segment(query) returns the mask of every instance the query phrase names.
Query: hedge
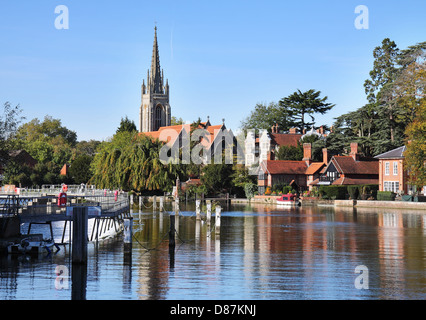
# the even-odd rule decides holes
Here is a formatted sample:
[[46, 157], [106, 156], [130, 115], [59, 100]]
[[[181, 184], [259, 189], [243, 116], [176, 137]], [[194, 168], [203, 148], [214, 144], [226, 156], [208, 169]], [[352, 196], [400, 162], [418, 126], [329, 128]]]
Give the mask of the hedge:
[[342, 200], [346, 199], [347, 190], [347, 186], [335, 185], [331, 185], [329, 186], [320, 186], [319, 189], [320, 196], [325, 199], [338, 200]]
[[319, 192], [321, 197], [326, 199], [339, 200], [343, 200], [349, 198], [355, 200], [360, 199], [365, 200], [371, 197], [376, 199], [379, 186], [377, 185], [365, 184], [367, 185], [341, 185], [319, 186]]
[[394, 201], [397, 194], [390, 191], [378, 191], [377, 194], [377, 200], [382, 201]]

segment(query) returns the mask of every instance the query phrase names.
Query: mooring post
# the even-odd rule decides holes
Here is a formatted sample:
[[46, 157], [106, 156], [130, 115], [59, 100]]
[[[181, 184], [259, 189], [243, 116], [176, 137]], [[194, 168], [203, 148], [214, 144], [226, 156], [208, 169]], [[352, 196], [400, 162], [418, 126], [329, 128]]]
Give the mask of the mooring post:
[[139, 196], [139, 211], [143, 210], [142, 209], [142, 205], [143, 197], [141, 196]]
[[153, 211], [156, 211], [157, 201], [156, 196], [153, 196]]
[[211, 200], [206, 200], [207, 212], [207, 223], [209, 224], [211, 220]]
[[130, 205], [133, 206], [134, 202], [134, 196], [132, 193], [130, 196]]
[[170, 221], [169, 238], [169, 250], [172, 249], [174, 250], [175, 246], [175, 215], [170, 215]]
[[164, 210], [164, 196], [160, 197], [160, 199], [159, 210], [162, 211]]
[[215, 233], [218, 234], [220, 233], [221, 217], [221, 208], [220, 206], [216, 206], [215, 224]]
[[196, 200], [196, 220], [201, 220], [200, 210], [200, 206], [201, 202], [200, 200]]
[[178, 216], [180, 208], [179, 207], [179, 197], [176, 197], [175, 202], [175, 214], [177, 214]]
[[88, 223], [88, 207], [73, 207], [73, 221], [72, 254], [72, 263], [81, 264], [86, 264], [87, 262]]
[[124, 243], [129, 244], [133, 243], [132, 242], [132, 238], [133, 222], [133, 217], [127, 217], [123, 219], [124, 223]]

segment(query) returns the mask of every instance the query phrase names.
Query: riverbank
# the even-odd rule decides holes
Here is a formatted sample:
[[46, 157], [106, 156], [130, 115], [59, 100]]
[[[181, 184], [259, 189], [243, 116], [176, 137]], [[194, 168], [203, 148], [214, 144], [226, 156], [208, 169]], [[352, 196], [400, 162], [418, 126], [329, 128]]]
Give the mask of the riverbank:
[[[394, 201], [361, 200], [322, 200], [315, 198], [301, 198], [302, 206], [318, 206], [316, 205], [325, 206], [345, 207], [366, 208], [381, 208], [396, 209], [419, 210], [426, 210], [426, 203], [422, 202]], [[249, 203], [276, 204], [276, 200], [280, 196], [256, 196], [250, 200], [242, 198], [235, 199], [231, 199], [231, 203]]]

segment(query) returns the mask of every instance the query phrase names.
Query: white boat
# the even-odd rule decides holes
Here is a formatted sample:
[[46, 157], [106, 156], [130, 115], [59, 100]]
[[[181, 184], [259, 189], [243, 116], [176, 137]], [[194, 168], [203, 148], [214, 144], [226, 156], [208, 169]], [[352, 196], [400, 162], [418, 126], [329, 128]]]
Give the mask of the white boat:
[[276, 202], [278, 205], [289, 206], [301, 206], [301, 202], [300, 201], [295, 194], [289, 194], [291, 193], [283, 195], [281, 197], [276, 200]]

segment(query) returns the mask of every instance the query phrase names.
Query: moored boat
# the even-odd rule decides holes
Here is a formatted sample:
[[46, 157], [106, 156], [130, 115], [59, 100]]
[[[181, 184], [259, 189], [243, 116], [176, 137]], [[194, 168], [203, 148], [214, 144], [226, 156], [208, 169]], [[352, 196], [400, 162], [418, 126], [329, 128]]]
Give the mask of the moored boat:
[[290, 194], [285, 194], [283, 195], [279, 198], [276, 201], [277, 204], [287, 206], [300, 206], [301, 204], [301, 203], [296, 194], [294, 194], [288, 193]]

